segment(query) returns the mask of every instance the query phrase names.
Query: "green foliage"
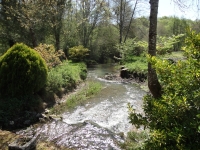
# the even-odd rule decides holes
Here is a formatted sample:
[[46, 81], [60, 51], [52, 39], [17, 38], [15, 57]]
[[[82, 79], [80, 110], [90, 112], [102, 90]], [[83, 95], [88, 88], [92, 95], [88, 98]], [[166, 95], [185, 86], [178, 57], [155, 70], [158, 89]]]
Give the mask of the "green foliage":
[[45, 61], [49, 69], [58, 65], [61, 64], [61, 61], [59, 57], [63, 56], [64, 54], [65, 53], [60, 50], [59, 52], [57, 51], [55, 51], [55, 49], [53, 45], [41, 44], [40, 45], [35, 48], [34, 48], [42, 57]]
[[115, 47], [116, 43], [118, 43], [118, 29], [111, 25], [105, 26], [101, 25], [93, 31], [93, 34], [90, 48], [91, 50], [90, 54], [90, 58], [96, 61], [103, 63], [107, 63], [109, 58], [113, 59], [114, 56], [118, 54], [118, 52]]
[[167, 53], [171, 53], [174, 49], [174, 45], [180, 42], [180, 40], [184, 35], [185, 34], [180, 34], [176, 36], [174, 35], [170, 37], [158, 36], [157, 39], [157, 48], [156, 46], [157, 50], [157, 54], [162, 55]]
[[4, 126], [5, 127], [9, 125], [9, 121], [16, 120], [20, 117], [27, 117], [23, 119], [26, 120], [28, 120], [27, 119], [32, 121], [28, 113], [26, 112], [35, 111], [40, 111], [41, 107], [41, 100], [38, 96], [34, 95], [28, 95], [24, 96], [23, 94], [23, 96], [16, 98], [6, 98], [0, 99], [0, 126]]
[[17, 44], [10, 48], [4, 55], [0, 57], [0, 95], [4, 97], [18, 97], [24, 95], [31, 95], [36, 92], [40, 90], [45, 85], [47, 77], [47, 67], [43, 59], [42, 58], [36, 51], [21, 43], [22, 44]]
[[86, 48], [85, 48], [81, 45], [77, 46], [74, 47], [70, 48], [69, 47], [69, 52], [68, 56], [69, 54], [69, 59], [70, 59], [75, 62], [80, 62], [85, 60], [83, 59], [87, 58], [85, 57], [89, 55], [89, 50]]
[[130, 59], [132, 61], [128, 63], [125, 63], [125, 67], [128, 68], [129, 71], [132, 72], [142, 73], [146, 75], [147, 75], [147, 61], [146, 57], [135, 57], [137, 56], [133, 57]]
[[128, 62], [133, 61], [130, 59], [134, 56], [139, 56], [146, 51], [147, 46], [147, 42], [141, 41], [139, 42], [135, 40], [137, 39], [127, 39], [125, 43], [117, 44], [116, 47], [120, 53], [121, 57], [122, 57], [122, 61]]
[[55, 92], [59, 91], [60, 88], [64, 88], [69, 89], [74, 88], [77, 84], [79, 82], [82, 80], [86, 79], [87, 73], [87, 69], [85, 64], [81, 63], [76, 63], [74, 64], [69, 62], [65, 62], [61, 64], [63, 65], [56, 66], [58, 67], [53, 68], [49, 71], [48, 76], [46, 87], [47, 91], [51, 91]]
[[61, 105], [57, 107], [59, 108], [55, 107], [51, 110], [51, 113], [56, 113], [60, 114], [62, 112], [67, 110], [65, 109], [73, 108], [78, 105], [82, 104], [88, 99], [99, 92], [102, 88], [102, 86], [100, 82], [86, 82], [83, 88], [75, 93], [76, 94], [71, 95], [68, 99], [67, 97], [66, 103], [65, 103], [62, 105]]
[[161, 60], [154, 57], [150, 58], [150, 60], [154, 67], [156, 68], [163, 91], [161, 99], [155, 99], [150, 95], [144, 96], [144, 108], [145, 116], [135, 113], [132, 107], [130, 105], [129, 110], [130, 110], [129, 115], [130, 122], [138, 127], [142, 125], [150, 130], [150, 137], [145, 143], [144, 149], [155, 149], [160, 150], [167, 149], [178, 149], [182, 150], [191, 149], [199, 149], [200, 145], [200, 137], [199, 130], [200, 120], [199, 116], [200, 112], [199, 108], [200, 104], [199, 100], [200, 98], [200, 56], [199, 50], [200, 44], [200, 34], [195, 34], [197, 33], [190, 31], [186, 40], [186, 46], [184, 49], [187, 59], [187, 60], [178, 61], [177, 63], [172, 64], [166, 60]]
[[171, 59], [176, 61], [186, 59], [186, 57], [184, 55], [184, 51], [177, 51], [175, 52], [174, 52], [163, 55], [162, 56], [163, 59]]
[[71, 108], [78, 105], [79, 104], [83, 103], [85, 100], [96, 94], [102, 89], [102, 85], [98, 82], [88, 82], [81, 91], [80, 91], [74, 95], [71, 96], [67, 99], [66, 104], [67, 107]]

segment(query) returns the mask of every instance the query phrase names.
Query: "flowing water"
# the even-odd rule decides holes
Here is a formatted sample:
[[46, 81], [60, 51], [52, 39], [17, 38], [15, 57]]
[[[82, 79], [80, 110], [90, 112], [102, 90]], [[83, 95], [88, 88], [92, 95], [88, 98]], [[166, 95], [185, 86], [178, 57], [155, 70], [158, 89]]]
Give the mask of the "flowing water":
[[113, 65], [98, 65], [93, 68], [88, 69], [88, 80], [92, 80], [100, 82], [103, 84], [103, 90], [94, 97], [84, 104], [62, 114], [63, 121], [58, 120], [47, 123], [36, 129], [36, 132], [40, 134], [40, 138], [46, 140], [53, 141], [58, 145], [65, 146], [71, 148], [83, 150], [112, 150], [112, 149], [116, 150], [120, 149], [117, 143], [124, 141], [122, 133], [126, 134], [132, 127], [128, 119], [128, 113], [127, 104], [130, 103], [135, 108], [137, 112], [142, 112], [142, 98], [144, 95], [146, 93], [137, 86], [132, 84], [124, 83], [118, 81], [114, 81], [106, 80], [103, 78], [106, 73], [116, 73]]

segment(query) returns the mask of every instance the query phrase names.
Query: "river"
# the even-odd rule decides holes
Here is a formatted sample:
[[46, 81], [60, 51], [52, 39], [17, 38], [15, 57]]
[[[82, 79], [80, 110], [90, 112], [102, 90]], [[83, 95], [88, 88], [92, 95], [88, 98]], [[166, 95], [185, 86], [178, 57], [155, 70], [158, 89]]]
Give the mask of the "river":
[[70, 148], [84, 150], [121, 150], [117, 143], [124, 142], [123, 133], [124, 135], [133, 128], [128, 119], [128, 113], [127, 104], [131, 103], [137, 112], [142, 112], [142, 99], [145, 93], [141, 88], [135, 85], [127, 83], [123, 83], [118, 81], [105, 80], [104, 77], [106, 73], [116, 73], [115, 65], [109, 64], [111, 65], [98, 65], [92, 68], [88, 68], [88, 76], [87, 80], [97, 81], [102, 83], [104, 89], [94, 97], [90, 99], [84, 104], [78, 106], [72, 110], [64, 112], [62, 115], [62, 121], [58, 120], [53, 121], [42, 125], [36, 129], [33, 130], [40, 134], [40, 139], [51, 141], [58, 145], [63, 146]]

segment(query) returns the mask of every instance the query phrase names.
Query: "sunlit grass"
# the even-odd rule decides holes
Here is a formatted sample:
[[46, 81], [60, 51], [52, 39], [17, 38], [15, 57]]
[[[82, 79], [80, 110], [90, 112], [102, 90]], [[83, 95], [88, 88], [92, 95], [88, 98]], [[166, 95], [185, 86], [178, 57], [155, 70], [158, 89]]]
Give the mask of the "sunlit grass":
[[56, 106], [51, 109], [51, 113], [54, 113], [59, 114], [66, 110], [82, 104], [87, 100], [98, 93], [102, 88], [102, 84], [99, 82], [86, 82], [83, 88], [82, 88], [78, 91], [75, 93], [71, 95], [67, 98], [66, 102], [63, 103], [63, 104]]
[[146, 57], [134, 57], [132, 58], [133, 62], [131, 62], [125, 63], [125, 67], [128, 68], [129, 71], [131, 72], [135, 72], [140, 73], [147, 74], [147, 61]]
[[184, 53], [183, 51], [175, 51], [177, 52], [173, 52], [169, 54], [167, 54], [161, 57], [167, 59], [169, 58], [177, 60], [180, 59], [178, 60], [183, 59], [185, 58]]

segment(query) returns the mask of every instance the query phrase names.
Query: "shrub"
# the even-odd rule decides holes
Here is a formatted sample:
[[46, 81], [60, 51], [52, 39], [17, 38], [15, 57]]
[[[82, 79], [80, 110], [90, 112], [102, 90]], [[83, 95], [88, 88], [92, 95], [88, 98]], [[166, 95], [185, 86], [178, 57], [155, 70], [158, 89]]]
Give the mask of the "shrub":
[[125, 63], [125, 67], [128, 68], [129, 71], [132, 72], [142, 73], [146, 75], [147, 75], [147, 61], [146, 57], [134, 57], [132, 56], [131, 60], [133, 61], [130, 63]]
[[38, 47], [34, 48], [42, 57], [46, 62], [49, 69], [50, 68], [54, 67], [56, 66], [60, 64], [61, 64], [61, 59], [66, 59], [64, 52], [61, 50], [60, 50], [56, 52], [54, 46], [52, 45], [42, 44], [41, 43]]
[[86, 48], [85, 48], [81, 45], [77, 46], [76, 46], [69, 49], [69, 57], [72, 61], [76, 62], [80, 62], [85, 60], [83, 59], [87, 58], [85, 57], [89, 55], [89, 50]]
[[51, 69], [48, 74], [48, 78], [46, 86], [46, 89], [49, 91], [57, 92], [61, 88], [70, 89], [75, 87], [77, 83], [78, 83], [82, 80], [86, 78], [87, 74], [87, 72], [86, 65], [82, 63], [75, 63], [65, 62], [60, 65], [56, 67]]
[[[16, 98], [11, 98], [7, 97], [7, 98], [0, 99], [0, 125], [2, 129], [12, 129], [21, 128], [25, 126], [24, 121], [26, 120], [30, 120], [31, 123], [33, 123], [38, 120], [37, 119], [31, 112], [31, 111], [35, 112], [39, 112], [43, 111], [43, 108], [42, 101], [38, 95], [28, 95], [24, 96], [23, 94], [23, 96]], [[13, 121], [14, 121], [14, 125], [12, 125], [8, 122]]]
[[147, 47], [147, 42], [141, 41], [136, 41], [136, 39], [127, 39], [125, 43], [117, 44], [116, 47], [118, 51], [119, 51], [122, 58], [122, 63], [125, 62], [125, 63], [128, 62], [132, 62], [132, 57], [135, 56], [141, 56], [141, 54], [142, 54], [146, 51]]
[[176, 36], [174, 35], [170, 37], [166, 37], [158, 36], [157, 39], [158, 42], [157, 43], [156, 50], [157, 48], [157, 54], [159, 55], [163, 55], [169, 53], [170, 53], [174, 50], [174, 46], [178, 44], [178, 42], [179, 44], [182, 37], [183, 39], [184, 35], [185, 34], [180, 34]]
[[21, 43], [21, 44], [17, 43], [6, 52], [0, 59], [0, 95], [4, 97], [19, 97], [23, 95], [30, 95], [38, 91], [45, 85], [47, 77], [47, 67], [45, 62], [42, 58], [36, 51]]
[[137, 126], [143, 125], [150, 129], [150, 135], [149, 139], [145, 142], [144, 149], [155, 150], [172, 149], [174, 150], [199, 149], [200, 145], [200, 109], [199, 111], [200, 103], [199, 104], [200, 96], [200, 54], [199, 50], [200, 44], [200, 34], [196, 34], [191, 31], [186, 39], [186, 46], [184, 50], [188, 60], [177, 61], [179, 62], [172, 64], [166, 60], [160, 60], [154, 57], [153, 56], [150, 60], [156, 69], [157, 74], [158, 73], [160, 82], [163, 88], [162, 98], [156, 99], [149, 95], [145, 96], [144, 101], [144, 108], [145, 116], [135, 113], [132, 107], [129, 107], [130, 111], [129, 117], [131, 122]]

